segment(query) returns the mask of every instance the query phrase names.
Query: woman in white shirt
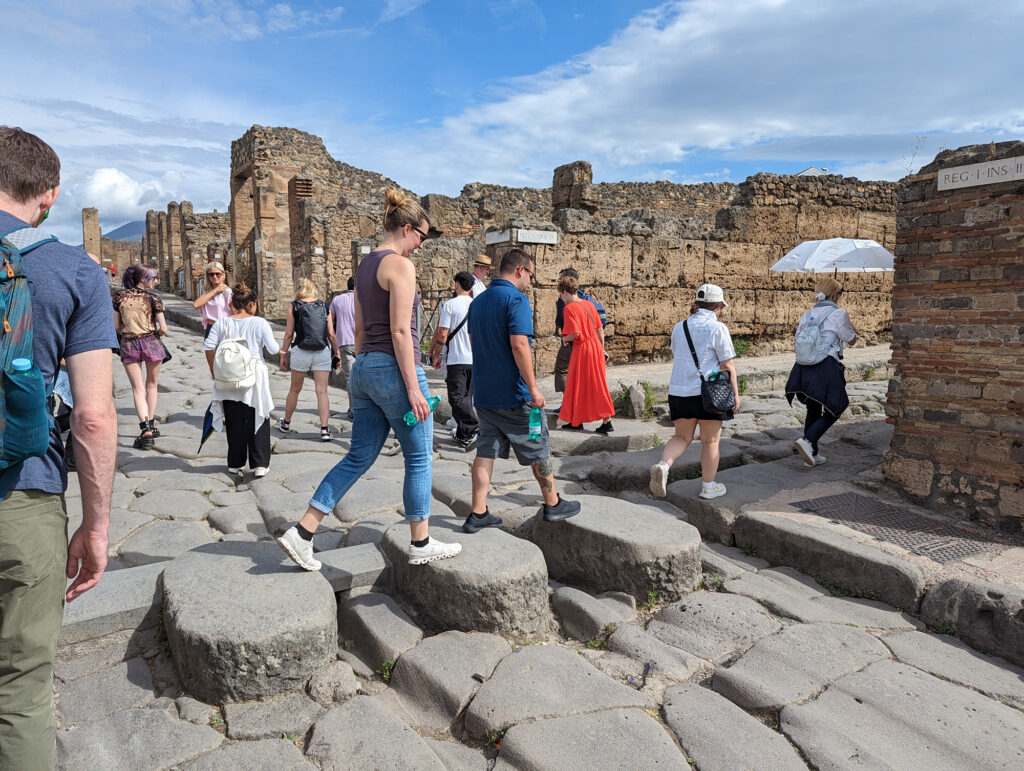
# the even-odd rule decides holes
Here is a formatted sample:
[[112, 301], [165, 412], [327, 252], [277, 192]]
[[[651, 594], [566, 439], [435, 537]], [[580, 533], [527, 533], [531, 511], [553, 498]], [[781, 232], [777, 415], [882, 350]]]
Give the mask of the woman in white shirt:
[[215, 430], [225, 432], [228, 445], [228, 473], [240, 475], [247, 460], [256, 478], [267, 475], [270, 459], [270, 413], [274, 406], [270, 390], [269, 373], [262, 355], [263, 349], [273, 355], [280, 351], [268, 321], [257, 316], [257, 294], [243, 283], [238, 283], [232, 290], [232, 315], [216, 320], [204, 344], [205, 351], [212, 376], [216, 349], [221, 341], [238, 337], [246, 339], [256, 370], [256, 381], [250, 388], [222, 390], [214, 380], [211, 410]]
[[[696, 427], [700, 426], [702, 486], [699, 496], [706, 499], [716, 498], [726, 494], [725, 485], [714, 481], [719, 462], [719, 443], [723, 421], [732, 419], [740, 404], [734, 360], [735, 353], [728, 327], [717, 319], [717, 312], [727, 306], [722, 288], [712, 284], [705, 284], [698, 288], [690, 317], [676, 325], [671, 336], [671, 347], [674, 359], [669, 388], [670, 416], [675, 426], [675, 435], [666, 442], [660, 461], [650, 468], [650, 489], [655, 496], [665, 497], [670, 466], [683, 454], [694, 438]], [[706, 376], [715, 371], [727, 371], [731, 374], [735, 400], [735, 410], [722, 413], [712, 413], [705, 410], [701, 396], [701, 381], [686, 335], [688, 329], [701, 371]]]
[[834, 424], [849, 405], [842, 359], [843, 345], [856, 343], [856, 334], [846, 310], [838, 307], [837, 303], [844, 291], [842, 286], [834, 277], [824, 276], [816, 284], [816, 304], [801, 317], [796, 333], [798, 338], [810, 324], [818, 325], [819, 348], [824, 358], [816, 364], [795, 364], [789, 376], [786, 387], [786, 396], [791, 404], [794, 396], [807, 407], [804, 435], [794, 443], [807, 468], [826, 463], [826, 458], [818, 452], [818, 442], [826, 431]]

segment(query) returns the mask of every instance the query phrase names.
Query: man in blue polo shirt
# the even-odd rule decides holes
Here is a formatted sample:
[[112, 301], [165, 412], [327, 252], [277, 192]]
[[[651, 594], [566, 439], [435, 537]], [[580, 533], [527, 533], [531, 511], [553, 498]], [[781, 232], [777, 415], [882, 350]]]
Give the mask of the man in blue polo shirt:
[[473, 388], [479, 426], [477, 454], [472, 467], [472, 512], [463, 525], [464, 532], [474, 533], [485, 527], [499, 525], [503, 520], [490, 514], [487, 507], [487, 498], [495, 457], [508, 458], [512, 448], [520, 465], [530, 465], [539, 484], [544, 502], [544, 518], [549, 521], [565, 520], [580, 511], [580, 503], [561, 499], [556, 490], [550, 459], [549, 438], [546, 415], [542, 421], [541, 438], [529, 439], [529, 418], [532, 407], [545, 407], [545, 400], [536, 384], [530, 347], [533, 334], [532, 311], [525, 293], [533, 280], [534, 266], [532, 257], [517, 247], [506, 253], [500, 262], [499, 277], [492, 280], [487, 291], [476, 297], [470, 306], [467, 325], [470, 333], [473, 357]]

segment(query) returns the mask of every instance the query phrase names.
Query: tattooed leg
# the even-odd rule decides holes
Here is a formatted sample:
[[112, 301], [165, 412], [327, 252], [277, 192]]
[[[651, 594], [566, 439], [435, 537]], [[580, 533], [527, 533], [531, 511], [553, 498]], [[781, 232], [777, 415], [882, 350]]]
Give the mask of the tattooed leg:
[[533, 473], [538, 482], [545, 503], [552, 506], [557, 504], [558, 498], [555, 488], [555, 482], [553, 476], [553, 468], [550, 458], [532, 466]]

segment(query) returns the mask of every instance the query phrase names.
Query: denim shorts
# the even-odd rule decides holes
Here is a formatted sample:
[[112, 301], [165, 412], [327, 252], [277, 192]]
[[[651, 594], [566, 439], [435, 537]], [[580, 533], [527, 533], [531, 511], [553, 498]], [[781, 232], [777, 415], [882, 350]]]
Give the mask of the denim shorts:
[[331, 348], [327, 347], [314, 351], [305, 350], [297, 347], [291, 347], [290, 352], [289, 368], [291, 372], [331, 371]]
[[525, 404], [517, 408], [503, 409], [476, 408], [479, 425], [479, 434], [477, 444], [477, 456], [483, 458], [509, 458], [511, 448], [521, 466], [534, 465], [550, 459], [550, 446], [547, 416], [543, 410], [540, 439], [529, 438], [529, 419], [531, 407]]

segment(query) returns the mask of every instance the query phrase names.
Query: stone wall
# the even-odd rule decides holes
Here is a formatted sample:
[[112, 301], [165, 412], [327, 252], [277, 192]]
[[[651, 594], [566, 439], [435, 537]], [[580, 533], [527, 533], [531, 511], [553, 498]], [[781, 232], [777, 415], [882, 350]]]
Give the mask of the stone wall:
[[87, 252], [99, 257], [101, 249], [101, 230], [99, 220], [99, 211], [95, 208], [83, 208], [82, 213], [83, 243], [83, 249]]
[[109, 270], [111, 263], [115, 267], [117, 276], [121, 276], [127, 267], [142, 262], [142, 244], [138, 242], [124, 241], [102, 238], [100, 242], [100, 248], [101, 264]]
[[[209, 247], [213, 245], [215, 258], [223, 264], [227, 251], [227, 245], [230, 239], [230, 216], [225, 212], [195, 213], [190, 201], [181, 201], [180, 208], [182, 249], [182, 261], [185, 279], [182, 293], [188, 299], [194, 299], [201, 294], [204, 280], [203, 270], [206, 263], [212, 259], [209, 255]], [[229, 283], [234, 279], [229, 270], [226, 279]]]
[[1024, 159], [1024, 142], [1010, 142], [944, 151], [907, 182], [900, 194], [893, 313], [893, 362], [896, 374], [891, 382], [887, 412], [896, 429], [883, 468], [884, 476], [913, 499], [930, 507], [1016, 533], [1024, 532], [1024, 264], [1020, 259], [1024, 239], [1024, 189], [1021, 180], [939, 191], [936, 177], [948, 168], [1010, 158]]

